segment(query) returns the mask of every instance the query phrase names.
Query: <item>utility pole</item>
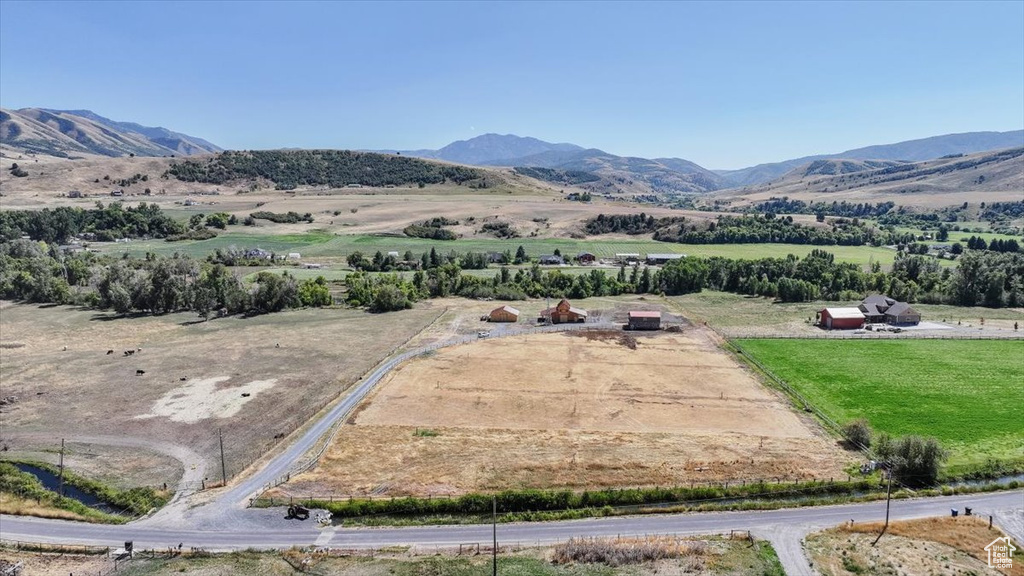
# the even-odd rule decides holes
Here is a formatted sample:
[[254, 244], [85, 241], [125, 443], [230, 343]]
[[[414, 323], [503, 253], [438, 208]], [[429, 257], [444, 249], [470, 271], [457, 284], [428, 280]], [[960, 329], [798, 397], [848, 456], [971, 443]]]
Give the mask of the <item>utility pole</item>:
[[63, 462], [64, 458], [65, 446], [65, 441], [62, 437], [61, 446], [59, 460], [59, 485], [58, 494], [63, 497], [64, 493], [63, 486], [64, 466]]
[[882, 530], [876, 539], [872, 544], [874, 547], [887, 530], [889, 522], [890, 512], [891, 492], [893, 468], [891, 461], [887, 467], [887, 473], [888, 479], [886, 503], [886, 510], [885, 523]]
[[222, 429], [218, 429], [219, 436], [220, 448], [220, 452], [222, 468], [222, 485], [226, 487], [226, 469], [224, 452], [223, 439]]
[[493, 538], [492, 549], [492, 576], [497, 576], [497, 548], [496, 525], [496, 497], [492, 495], [492, 534]]

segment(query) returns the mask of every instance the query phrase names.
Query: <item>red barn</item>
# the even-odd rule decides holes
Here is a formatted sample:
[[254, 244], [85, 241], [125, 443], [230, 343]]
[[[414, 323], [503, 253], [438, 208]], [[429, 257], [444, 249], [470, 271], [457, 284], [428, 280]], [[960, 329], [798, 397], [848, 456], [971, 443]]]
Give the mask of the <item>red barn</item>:
[[848, 308], [825, 308], [819, 312], [819, 326], [828, 329], [857, 329], [863, 327], [865, 320], [865, 316], [863, 312], [857, 308], [850, 307]]

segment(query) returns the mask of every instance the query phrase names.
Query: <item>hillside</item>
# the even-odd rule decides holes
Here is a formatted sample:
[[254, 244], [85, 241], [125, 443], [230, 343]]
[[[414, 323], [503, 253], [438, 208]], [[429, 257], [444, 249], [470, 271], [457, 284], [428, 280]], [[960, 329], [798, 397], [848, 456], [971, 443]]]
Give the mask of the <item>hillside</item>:
[[114, 121], [87, 110], [64, 111], [34, 108], [16, 110], [0, 109], [0, 143], [12, 154], [38, 154], [63, 158], [84, 157], [92, 155], [114, 157], [131, 155], [142, 156], [187, 156], [217, 152], [220, 148], [202, 139], [171, 131], [165, 128], [143, 126], [135, 123]]
[[943, 158], [921, 162], [895, 162], [840, 160], [816, 160], [795, 168], [780, 178], [764, 185], [719, 191], [712, 199], [739, 205], [785, 196], [804, 201], [870, 202], [889, 201], [902, 205], [933, 207], [956, 205], [966, 201], [1019, 201], [1024, 195], [1024, 147]]
[[1024, 130], [1003, 132], [973, 132], [938, 136], [883, 145], [877, 145], [854, 149], [834, 154], [823, 154], [758, 165], [736, 170], [718, 170], [714, 172], [723, 179], [727, 186], [739, 187], [765, 183], [780, 177], [792, 170], [816, 160], [827, 159], [908, 161], [912, 162], [938, 159], [944, 156], [958, 154], [966, 154], [1024, 146]]
[[325, 186], [335, 188], [350, 186], [397, 186], [411, 184], [438, 184], [449, 180], [459, 184], [472, 181], [472, 187], [487, 188], [486, 174], [478, 169], [427, 161], [404, 156], [339, 150], [302, 150], [292, 151], [264, 150], [243, 152], [225, 152], [200, 160], [186, 160], [172, 163], [165, 174], [182, 181], [211, 184], [263, 180], [271, 182], [279, 189], [288, 190], [301, 186]]

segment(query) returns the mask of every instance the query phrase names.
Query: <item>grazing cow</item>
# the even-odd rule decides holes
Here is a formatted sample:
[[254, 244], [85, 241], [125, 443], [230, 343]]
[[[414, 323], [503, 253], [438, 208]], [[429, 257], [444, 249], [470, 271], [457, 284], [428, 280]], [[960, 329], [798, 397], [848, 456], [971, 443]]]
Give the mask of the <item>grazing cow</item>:
[[136, 372], [137, 375], [140, 376], [145, 374], [145, 371], [140, 369], [139, 368]]
[[135, 351], [136, 350], [125, 350], [124, 353], [125, 356], [129, 356], [134, 355]]
[[108, 350], [106, 354], [108, 355], [112, 355], [114, 352], [114, 350], [110, 349], [112, 350]]

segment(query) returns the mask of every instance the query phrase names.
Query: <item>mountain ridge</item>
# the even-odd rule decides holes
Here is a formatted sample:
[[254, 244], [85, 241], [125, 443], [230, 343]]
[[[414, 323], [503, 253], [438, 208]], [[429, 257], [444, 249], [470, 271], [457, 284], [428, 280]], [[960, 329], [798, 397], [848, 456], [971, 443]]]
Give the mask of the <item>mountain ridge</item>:
[[39, 153], [62, 157], [80, 154], [91, 154], [113, 157], [131, 155], [143, 156], [192, 155], [220, 152], [221, 148], [205, 140], [161, 127], [151, 127], [131, 122], [114, 121], [88, 110], [61, 110], [42, 108], [24, 108], [16, 110], [0, 108], [0, 143], [25, 153]]

